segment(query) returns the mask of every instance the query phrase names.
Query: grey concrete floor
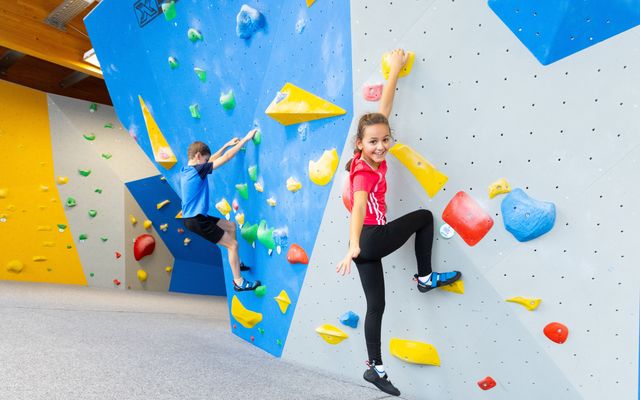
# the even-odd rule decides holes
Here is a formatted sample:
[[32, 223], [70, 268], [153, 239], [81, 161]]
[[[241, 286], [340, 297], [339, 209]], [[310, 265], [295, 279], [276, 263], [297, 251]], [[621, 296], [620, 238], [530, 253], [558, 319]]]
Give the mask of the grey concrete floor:
[[60, 285], [0, 281], [0, 400], [77, 399], [154, 399], [208, 399], [372, 399], [389, 398], [375, 388], [342, 381], [339, 377], [297, 366], [274, 357], [241, 340], [229, 332], [229, 320], [225, 298], [167, 293], [128, 291]]

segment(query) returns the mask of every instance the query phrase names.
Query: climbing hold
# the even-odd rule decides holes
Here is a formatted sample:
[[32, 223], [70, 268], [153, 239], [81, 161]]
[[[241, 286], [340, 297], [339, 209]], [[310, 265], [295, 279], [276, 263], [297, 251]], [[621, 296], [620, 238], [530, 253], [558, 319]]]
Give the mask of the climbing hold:
[[266, 201], [269, 206], [274, 207], [276, 206], [277, 202], [275, 198], [271, 197], [266, 200]]
[[115, 285], [119, 286], [121, 285], [121, 281], [117, 279], [114, 279], [113, 282]]
[[235, 219], [239, 226], [242, 227], [244, 224], [244, 213], [238, 213], [237, 215], [236, 213]]
[[49, 187], [45, 185], [40, 185], [40, 191], [43, 192], [47, 192], [49, 191]]
[[301, 183], [294, 178], [293, 177], [289, 177], [286, 182], [287, 191], [288, 190], [294, 193], [301, 189], [302, 186]]
[[93, 218], [94, 217], [97, 215], [97, 211], [95, 210], [89, 210], [88, 213], [89, 217]]
[[61, 185], [68, 183], [68, 177], [66, 176], [58, 176], [57, 178], [57, 182], [60, 186]]
[[239, 194], [242, 199], [247, 200], [248, 200], [248, 185], [245, 183], [241, 184], [236, 184], [235, 187]]
[[162, 3], [162, 10], [166, 21], [170, 21], [174, 19], [175, 18], [177, 13], [176, 14], [175, 1], [173, 0], [169, 1], [166, 1]]
[[137, 220], [133, 215], [129, 215], [130, 222], [134, 227], [137, 224]]
[[168, 62], [170, 66], [171, 69], [175, 69], [178, 68], [179, 64], [177, 59], [175, 57], [171, 56], [169, 57], [168, 58]]
[[257, 328], [259, 333], [262, 335], [264, 335], [264, 331], [265, 332], [263, 328]]
[[409, 363], [440, 366], [440, 361], [438, 353], [434, 346], [430, 344], [422, 342], [396, 338], [392, 338], [390, 342], [390, 353], [400, 359]]
[[83, 233], [79, 235], [79, 240], [82, 242], [87, 240], [88, 239], [88, 235], [84, 233]]
[[569, 332], [568, 328], [563, 324], [557, 322], [553, 322], [546, 325], [543, 330], [544, 334], [552, 341], [559, 344], [563, 344], [567, 339]]
[[0, 199], [3, 199], [7, 198], [8, 193], [8, 189], [4, 188], [0, 188]]
[[87, 134], [83, 134], [83, 136], [86, 140], [90, 141], [94, 141], [96, 137], [95, 134], [91, 133]]
[[180, 228], [178, 228], [177, 231], [179, 234], [183, 234], [184, 233], [184, 229]]
[[515, 297], [513, 297], [505, 300], [505, 301], [519, 304], [525, 307], [528, 311], [532, 311], [536, 309], [540, 304], [541, 303], [541, 299], [537, 298], [527, 298], [519, 296]]
[[76, 200], [74, 198], [70, 197], [68, 197], [66, 201], [66, 206], [69, 207], [75, 207], [77, 204]]
[[108, 240], [108, 238], [106, 237], [100, 237], [101, 241], [103, 242], [107, 242]]
[[257, 165], [253, 165], [248, 167], [248, 173], [251, 180], [251, 181], [256, 182], [257, 180], [258, 169]]
[[255, 190], [262, 193], [264, 190], [264, 189], [261, 183], [260, 182], [256, 182], [255, 184], [254, 182], [254, 186]]
[[141, 96], [138, 96], [144, 119], [152, 149], [155, 161], [166, 169], [172, 168], [177, 162], [177, 158], [168, 143]]
[[183, 245], [185, 246], [188, 246], [191, 241], [191, 239], [187, 237], [187, 239], [186, 237], [183, 241]]
[[339, 160], [338, 154], [335, 148], [334, 149], [325, 151], [318, 161], [309, 160], [308, 171], [310, 180], [314, 183], [321, 186], [327, 185], [333, 177], [338, 166]]
[[274, 241], [276, 245], [276, 250], [277, 254], [281, 254], [281, 252], [282, 248], [286, 248], [288, 244], [288, 229], [286, 228], [282, 228], [278, 229], [275, 229], [273, 233]]
[[121, 257], [121, 253], [120, 253], [116, 251], [115, 254], [116, 259], [122, 258]]
[[454, 293], [460, 294], [464, 294], [464, 282], [461, 278], [453, 283], [448, 285], [446, 285], [439, 287], [442, 290]]
[[277, 345], [281, 347], [282, 345], [282, 341], [279, 339], [277, 339], [276, 342]]
[[496, 386], [496, 382], [492, 377], [488, 376], [483, 379], [478, 381], [477, 384], [482, 390], [487, 390], [491, 389]]
[[193, 28], [190, 28], [187, 33], [189, 40], [193, 43], [197, 42], [198, 41], [202, 41], [203, 39], [203, 37], [201, 33], [197, 30]]
[[291, 301], [286, 291], [282, 290], [277, 297], [274, 297], [283, 315], [284, 314], [285, 314], [288, 308], [291, 303]]
[[153, 224], [152, 221], [149, 220], [145, 220], [143, 224], [144, 230], [145, 228], [147, 230], [151, 228]]
[[167, 266], [165, 269], [165, 270], [167, 273], [171, 273], [173, 269], [173, 267], [171, 266]]
[[306, 141], [308, 135], [309, 129], [309, 124], [307, 123], [303, 123], [299, 125], [297, 131], [299, 138], [300, 136], [301, 141]]
[[221, 93], [220, 97], [219, 98], [219, 102], [225, 110], [231, 110], [235, 108], [236, 103], [234, 93], [231, 89], [225, 93]]
[[91, 174], [91, 170], [89, 169], [79, 169], [78, 171], [81, 176], [86, 177], [90, 175]]
[[218, 211], [224, 216], [228, 219], [229, 219], [229, 215], [231, 211], [231, 207], [227, 200], [223, 197], [215, 206]]
[[104, 128], [112, 129], [113, 128], [113, 124], [111, 123], [105, 123]]
[[64, 232], [67, 226], [64, 224], [57, 224], [58, 230], [60, 232]]
[[24, 268], [24, 264], [20, 261], [15, 259], [9, 261], [6, 266], [7, 271], [16, 273], [20, 273]]
[[306, 3], [308, 7], [310, 7], [314, 4], [316, 0], [306, 0]]
[[309, 262], [308, 256], [303, 248], [296, 244], [292, 244], [287, 253], [287, 261], [292, 264], [297, 264], [295, 263], [304, 264], [308, 264]]
[[178, 219], [184, 218], [182, 216], [182, 212], [181, 210], [177, 213], [179, 214], [176, 214], [175, 218]]
[[489, 185], [488, 190], [489, 198], [492, 199], [496, 196], [500, 194], [505, 194], [510, 192], [511, 190], [509, 183], [503, 178], [501, 178]]
[[556, 214], [555, 205], [550, 202], [545, 202], [536, 200], [530, 197], [521, 188], [516, 188], [503, 199], [501, 204], [501, 208], [505, 229], [511, 233], [518, 241], [523, 242], [532, 240], [550, 231], [554, 226]]
[[[415, 58], [415, 53], [410, 51], [407, 54], [407, 60], [404, 67], [400, 70], [399, 77], [403, 77], [408, 75], [411, 71]], [[388, 79], [390, 71], [390, 66], [389, 61], [390, 53], [384, 53], [382, 57], [382, 71], [384, 79]]]
[[102, 189], [98, 188], [97, 188], [93, 191], [96, 193], [100, 194], [102, 193]]
[[108, 160], [113, 157], [112, 156], [110, 153], [102, 153], [101, 156], [103, 159]]
[[439, 229], [439, 232], [442, 237], [446, 239], [450, 239], [451, 238], [455, 235], [455, 231], [453, 229], [449, 224], [445, 223], [442, 223]]
[[196, 67], [195, 66], [194, 71], [200, 81], [204, 83], [205, 81], [206, 83], [206, 78], [207, 74], [205, 70], [201, 68]]
[[245, 4], [242, 5], [240, 10], [236, 17], [236, 32], [238, 37], [244, 39], [248, 39], [256, 32], [264, 27], [265, 23], [265, 18], [259, 11]]
[[266, 293], [266, 291], [267, 287], [264, 285], [260, 285], [254, 290], [254, 294], [259, 297], [263, 297]]
[[144, 282], [147, 280], [148, 276], [147, 272], [141, 269], [138, 269], [137, 274], [138, 279], [142, 282]]
[[96, 103], [92, 103], [91, 105], [90, 103], [89, 110], [92, 114], [93, 113], [97, 110], [97, 105]]
[[164, 232], [165, 231], [168, 229], [168, 224], [164, 223], [166, 224], [162, 224], [159, 226], [160, 230]]
[[251, 328], [262, 320], [262, 314], [260, 313], [249, 310], [247, 310], [235, 294], [232, 299], [231, 310], [232, 315], [243, 327], [247, 328]]
[[273, 228], [267, 228], [266, 220], [261, 220], [257, 230], [257, 238], [260, 243], [267, 248], [273, 250], [275, 247], [275, 243], [273, 237]]
[[258, 235], [258, 225], [253, 224], [246, 224], [248, 225], [243, 225], [241, 229], [241, 235], [249, 244], [253, 244], [257, 239]]
[[396, 143], [389, 151], [411, 172], [418, 181], [428, 195], [433, 198], [446, 183], [448, 181], [448, 177], [440, 171], [435, 168], [432, 164], [421, 155], [410, 147], [400, 143]]
[[170, 203], [170, 199], [169, 201], [168, 199], [163, 201], [159, 203], [158, 202], [156, 206], [158, 210], [162, 208]]
[[460, 191], [450, 200], [442, 214], [442, 219], [452, 227], [469, 246], [473, 246], [479, 242], [488, 232], [492, 227], [494, 222], [490, 215], [480, 206], [475, 199], [464, 192]]
[[45, 256], [39, 255], [35, 255], [37, 256], [33, 256], [32, 259], [35, 262], [42, 262], [47, 261], [47, 258]]
[[134, 241], [133, 249], [134, 251], [134, 257], [136, 261], [140, 260], [144, 257], [152, 254], [155, 248], [155, 241], [154, 237], [149, 234], [142, 234], [137, 237]]
[[363, 96], [365, 100], [373, 102], [378, 101], [381, 97], [383, 88], [383, 84], [365, 84], [363, 87]]
[[92, 272], [90, 273], [90, 277], [94, 277], [95, 274]]
[[261, 142], [262, 134], [261, 136], [261, 132], [258, 128], [252, 138], [252, 143], [253, 141], [254, 145], [259, 145]]
[[343, 314], [339, 317], [340, 322], [344, 325], [348, 326], [355, 329], [358, 325], [359, 317], [356, 313], [352, 311], [348, 311]]
[[301, 18], [298, 19], [295, 26], [295, 30], [298, 34], [302, 33], [306, 25], [306, 23], [305, 19], [301, 17]]
[[286, 126], [299, 123], [346, 114], [345, 110], [325, 100], [290, 83], [286, 83], [277, 94], [266, 110], [265, 113], [277, 121]]
[[328, 343], [334, 345], [339, 343], [349, 337], [346, 333], [340, 329], [330, 324], [325, 324], [316, 328], [316, 332]]
[[239, 208], [239, 204], [237, 200], [237, 199], [234, 198], [231, 205], [234, 212], [237, 212]]
[[50, 241], [43, 241], [42, 244], [43, 247], [55, 247], [55, 243]]
[[199, 105], [197, 104], [193, 104], [189, 106], [190, 113], [193, 119], [200, 119], [201, 117], [201, 115], [199, 111]]

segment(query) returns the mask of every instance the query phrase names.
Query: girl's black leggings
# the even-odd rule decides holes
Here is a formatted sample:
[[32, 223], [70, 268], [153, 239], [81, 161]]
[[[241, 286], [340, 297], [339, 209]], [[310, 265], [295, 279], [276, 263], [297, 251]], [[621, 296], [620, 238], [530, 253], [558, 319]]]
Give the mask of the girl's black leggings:
[[369, 361], [378, 365], [382, 364], [381, 353], [381, 326], [385, 305], [385, 297], [384, 276], [381, 259], [399, 249], [415, 232], [415, 251], [419, 276], [425, 276], [431, 273], [431, 255], [434, 230], [432, 213], [427, 210], [416, 210], [384, 225], [364, 225], [360, 239], [360, 255], [353, 260], [357, 266], [367, 303], [367, 311], [364, 325], [364, 329]]

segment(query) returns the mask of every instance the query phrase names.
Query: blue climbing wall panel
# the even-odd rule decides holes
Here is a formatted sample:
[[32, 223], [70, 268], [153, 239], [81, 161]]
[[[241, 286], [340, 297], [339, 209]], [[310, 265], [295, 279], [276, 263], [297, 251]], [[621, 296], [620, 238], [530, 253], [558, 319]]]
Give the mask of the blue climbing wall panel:
[[640, 1], [632, 0], [570, 0], [548, 1], [524, 0], [489, 0], [488, 5], [519, 39], [543, 65], [547, 65], [616, 35], [640, 24]]
[[[222, 266], [221, 252], [217, 246], [196, 235], [185, 230], [181, 219], [174, 218], [180, 210], [180, 199], [176, 193], [168, 184], [166, 180], [160, 180], [161, 176], [155, 176], [126, 183], [128, 190], [145, 213], [146, 217], [153, 221], [157, 234], [172, 254], [175, 260], [170, 283], [169, 290], [175, 292], [212, 295], [225, 295], [224, 278]], [[165, 199], [171, 202], [158, 210], [157, 204]], [[191, 240], [188, 246], [184, 246], [184, 240], [188, 236]], [[166, 231], [162, 231], [159, 227], [164, 224], [168, 224]], [[184, 233], [180, 233], [178, 229], [182, 229]]]
[[[177, 17], [169, 22], [147, 1], [104, 0], [85, 20], [119, 119], [151, 159], [153, 155], [137, 96], [142, 97], [178, 159], [178, 164], [165, 173], [169, 185], [179, 194], [178, 172], [186, 163], [186, 149], [193, 140], [206, 141], [214, 152], [235, 135], [240, 137], [256, 125], [262, 130], [261, 145], [248, 144], [246, 150], [211, 175], [211, 213], [220, 217], [213, 205], [224, 197], [230, 202], [236, 198], [248, 224], [265, 219], [269, 227], [280, 228], [287, 233], [288, 242], [300, 245], [311, 255], [331, 185], [320, 187], [308, 180], [308, 160], [317, 160], [325, 150], [336, 148], [340, 154], [347, 137], [352, 116], [351, 47], [349, 2], [322, 0], [308, 8], [303, 0], [288, 2], [247, 2], [265, 16], [266, 26], [247, 41], [236, 36], [236, 16], [243, 3], [236, 1], [202, 2], [198, 4], [182, 0], [176, 3]], [[263, 321], [249, 330], [231, 320], [235, 333], [267, 351], [277, 356], [281, 354], [307, 268], [301, 264], [291, 265], [286, 261], [286, 246], [280, 254], [268, 255], [267, 250], [258, 242], [255, 249], [239, 238], [241, 259], [253, 268], [247, 278], [261, 280], [267, 287], [266, 297], [245, 292], [237, 295], [247, 309], [263, 313]], [[285, 82], [290, 82], [347, 110], [347, 115], [284, 127], [263, 113]], [[219, 96], [230, 89], [234, 90], [237, 106], [231, 111], [226, 111], [219, 105]], [[265, 188], [263, 193], [256, 192], [247, 174], [247, 167], [257, 164], [259, 180]], [[284, 315], [273, 298], [285, 289], [292, 302]], [[287, 192], [285, 182], [291, 175], [304, 186], [298, 193]], [[249, 200], [241, 200], [235, 191], [235, 183], [249, 183]], [[223, 250], [222, 255], [227, 293], [232, 294], [230, 270]], [[186, 35], [190, 27], [202, 32], [203, 41], [191, 43]], [[193, 70], [194, 66], [208, 71], [206, 82], [200, 82]], [[192, 118], [188, 108], [198, 103], [201, 119]], [[167, 60], [171, 55], [178, 60], [179, 68], [171, 69]], [[270, 207], [265, 201], [272, 196], [277, 200], [277, 207]]]

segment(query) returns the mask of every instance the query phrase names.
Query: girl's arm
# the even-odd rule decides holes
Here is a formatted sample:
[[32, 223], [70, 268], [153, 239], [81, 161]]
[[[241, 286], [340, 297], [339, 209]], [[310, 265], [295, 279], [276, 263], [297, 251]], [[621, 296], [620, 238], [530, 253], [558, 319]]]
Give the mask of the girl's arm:
[[252, 129], [254, 130], [249, 131], [246, 136], [242, 139], [236, 142], [234, 146], [225, 153], [216, 159], [212, 161], [213, 169], [215, 169], [223, 165], [231, 159], [242, 147], [246, 143], [253, 138], [254, 134], [256, 133], [257, 129]]
[[344, 275], [350, 273], [352, 259], [359, 257], [360, 250], [359, 243], [364, 221], [364, 217], [366, 212], [366, 206], [368, 194], [366, 191], [358, 191], [353, 193], [353, 203], [350, 221], [350, 232], [349, 249], [346, 256], [338, 265], [335, 271]]
[[396, 49], [390, 53], [389, 58], [390, 71], [387, 82], [384, 86], [379, 106], [379, 112], [389, 118], [391, 112], [399, 74], [408, 58], [408, 53], [406, 53], [401, 49]]

